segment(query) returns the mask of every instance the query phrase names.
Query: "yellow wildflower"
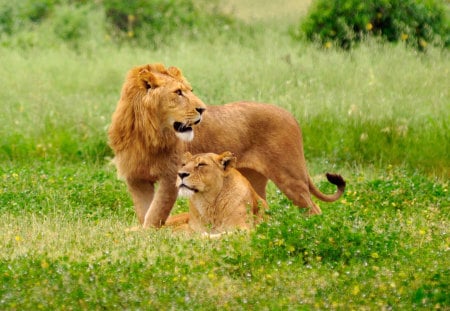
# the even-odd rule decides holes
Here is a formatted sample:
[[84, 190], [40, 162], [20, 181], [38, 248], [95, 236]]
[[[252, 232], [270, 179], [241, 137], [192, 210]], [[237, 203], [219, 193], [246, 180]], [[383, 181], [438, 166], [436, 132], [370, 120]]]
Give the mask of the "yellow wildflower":
[[46, 260], [42, 260], [41, 262], [41, 266], [43, 269], [47, 269], [49, 266], [48, 262]]
[[428, 44], [424, 39], [420, 39], [419, 41], [419, 45], [423, 48], [425, 48]]
[[211, 272], [209, 273], [207, 274], [209, 275], [207, 275], [210, 280], [215, 280], [217, 278], [215, 274]]
[[128, 14], [128, 20], [131, 24], [132, 23], [136, 20], [136, 17], [135, 16], [130, 14], [129, 16]]

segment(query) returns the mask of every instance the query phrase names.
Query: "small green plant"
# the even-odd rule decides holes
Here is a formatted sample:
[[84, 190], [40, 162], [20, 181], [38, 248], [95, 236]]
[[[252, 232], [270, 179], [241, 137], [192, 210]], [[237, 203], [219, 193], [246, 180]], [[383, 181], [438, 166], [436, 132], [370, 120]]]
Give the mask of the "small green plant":
[[367, 1], [353, 0], [339, 0], [335, 1], [321, 0], [316, 0], [308, 15], [300, 25], [300, 32], [309, 40], [313, 41], [317, 40], [327, 48], [335, 44], [345, 49], [350, 48], [367, 36], [376, 36], [390, 42], [404, 42], [423, 51], [429, 43], [444, 46], [449, 46], [450, 42], [449, 29], [449, 23], [444, 4], [438, 0], [371, 0]]

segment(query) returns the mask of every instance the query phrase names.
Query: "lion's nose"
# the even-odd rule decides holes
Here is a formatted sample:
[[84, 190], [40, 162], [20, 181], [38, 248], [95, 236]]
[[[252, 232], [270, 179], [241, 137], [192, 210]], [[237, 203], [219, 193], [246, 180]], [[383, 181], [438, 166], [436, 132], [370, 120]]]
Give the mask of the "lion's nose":
[[196, 108], [196, 110], [200, 115], [207, 109], [204, 108]]
[[178, 174], [181, 179], [182, 179], [189, 176], [190, 174], [186, 172], [179, 172]]

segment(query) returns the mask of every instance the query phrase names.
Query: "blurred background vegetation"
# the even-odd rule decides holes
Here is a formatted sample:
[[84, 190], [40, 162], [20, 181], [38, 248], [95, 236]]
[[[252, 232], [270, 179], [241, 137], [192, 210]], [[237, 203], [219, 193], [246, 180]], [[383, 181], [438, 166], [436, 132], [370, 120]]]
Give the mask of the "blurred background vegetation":
[[293, 26], [292, 37], [299, 40], [305, 39], [318, 42], [327, 47], [333, 44], [348, 49], [367, 37], [375, 36], [390, 42], [404, 42], [423, 51], [428, 44], [448, 47], [450, 43], [450, 24], [448, 16], [448, 5], [441, 0], [339, 0], [335, 1], [317, 0], [313, 2], [306, 17], [299, 22], [298, 12], [309, 7], [311, 1], [287, 1], [283, 3], [264, 1], [248, 1], [243, 5], [234, 0], [223, 3], [217, 0], [134, 0], [130, 1], [110, 0], [93, 1], [79, 0], [25, 0], [18, 2], [0, 0], [0, 43], [4, 46], [12, 46], [27, 47], [39, 45], [53, 45], [60, 41], [76, 46], [82, 41], [110, 41], [120, 44], [127, 42], [157, 46], [162, 43], [172, 34], [194, 38], [212, 38], [219, 33], [227, 32], [234, 36], [239, 33], [249, 31], [249, 26], [242, 21], [257, 20], [262, 16], [276, 18], [297, 18], [297, 26]]

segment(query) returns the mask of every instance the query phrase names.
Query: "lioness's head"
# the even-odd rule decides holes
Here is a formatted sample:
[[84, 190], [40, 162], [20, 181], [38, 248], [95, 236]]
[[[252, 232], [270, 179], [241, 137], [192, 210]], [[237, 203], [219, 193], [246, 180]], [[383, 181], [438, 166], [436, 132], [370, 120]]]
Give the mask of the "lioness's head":
[[227, 151], [219, 155], [214, 153], [206, 153], [194, 155], [190, 154], [189, 152], [185, 153], [182, 159], [182, 165], [179, 171], [176, 184], [179, 189], [181, 195], [188, 196], [198, 193], [208, 193], [214, 196], [221, 190], [224, 178], [231, 168], [235, 167], [236, 163], [236, 157], [234, 157], [232, 153]]
[[191, 86], [188, 81], [184, 78], [180, 70], [176, 67], [165, 68], [163, 64], [150, 64], [133, 68], [128, 74], [127, 83], [124, 85], [122, 97], [125, 96], [138, 105], [140, 110], [144, 114], [140, 117], [148, 119], [142, 121], [156, 128], [169, 128], [174, 131], [178, 138], [187, 141], [192, 140], [194, 136], [193, 127], [201, 121], [202, 114], [206, 108], [205, 104], [194, 94]]

